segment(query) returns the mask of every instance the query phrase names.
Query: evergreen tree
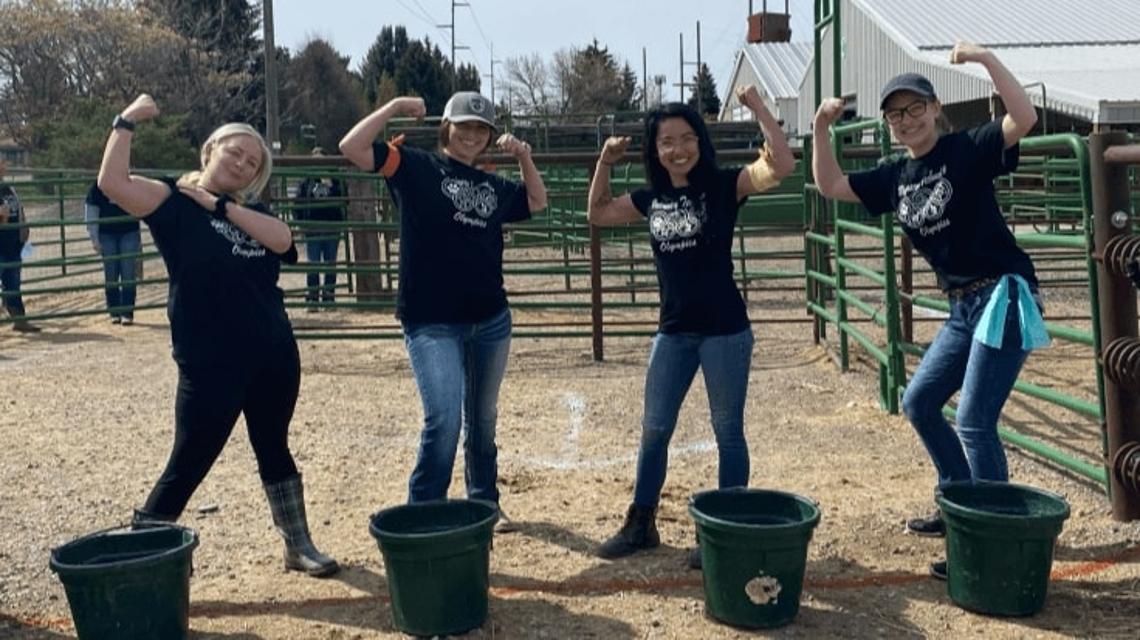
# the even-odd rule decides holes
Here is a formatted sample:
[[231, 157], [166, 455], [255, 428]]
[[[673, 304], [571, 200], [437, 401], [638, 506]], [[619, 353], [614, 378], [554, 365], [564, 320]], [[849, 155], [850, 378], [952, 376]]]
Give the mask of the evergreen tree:
[[386, 76], [390, 79], [394, 77], [397, 64], [408, 48], [409, 43], [405, 26], [384, 26], [376, 40], [366, 54], [361, 66], [361, 74], [363, 82], [365, 98], [370, 106], [375, 107], [387, 101], [379, 98], [382, 77]]
[[639, 90], [638, 79], [635, 73], [627, 61], [624, 65], [621, 72], [621, 86], [620, 101], [618, 105], [618, 110], [629, 111], [638, 111], [642, 109], [642, 97]]
[[309, 40], [290, 65], [286, 83], [293, 97], [287, 109], [299, 128], [303, 124], [316, 125], [316, 144], [329, 149], [335, 148], [340, 137], [362, 117], [363, 107], [355, 81], [347, 69], [349, 58], [342, 56], [324, 39]]
[[690, 106], [698, 109], [698, 94], [700, 97], [700, 108], [702, 115], [715, 117], [719, 114], [721, 106], [715, 83], [707, 64], [702, 63], [693, 80], [696, 89], [688, 101]]

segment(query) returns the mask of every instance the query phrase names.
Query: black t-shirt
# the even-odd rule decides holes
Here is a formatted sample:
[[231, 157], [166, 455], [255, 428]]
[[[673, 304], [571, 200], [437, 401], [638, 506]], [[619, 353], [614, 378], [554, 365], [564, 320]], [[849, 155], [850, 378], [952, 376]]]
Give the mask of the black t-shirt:
[[[502, 224], [530, 219], [530, 215], [525, 185], [461, 163], [443, 154], [400, 146], [400, 165], [386, 182], [401, 216], [397, 317], [408, 322], [468, 323], [485, 320], [502, 311], [507, 304], [502, 275]], [[378, 143], [373, 146], [375, 167], [382, 167], [390, 152], [386, 143]]]
[[14, 190], [9, 185], [0, 183], [0, 205], [7, 205], [9, 210], [7, 220], [0, 220], [0, 255], [5, 256], [0, 262], [7, 262], [17, 259], [20, 254], [23, 244], [20, 238], [19, 218], [21, 209], [21, 204]]
[[[98, 216], [100, 221], [112, 218], [130, 217], [128, 213], [109, 200], [97, 185], [92, 185], [88, 192], [85, 202], [86, 204], [97, 208], [99, 212]], [[102, 223], [98, 225], [98, 233], [102, 235], [122, 235], [140, 230], [139, 220], [133, 219], [109, 223]]]
[[696, 333], [706, 335], [724, 335], [741, 331], [749, 326], [745, 305], [733, 277], [732, 247], [733, 233], [742, 201], [736, 198], [737, 180], [741, 171], [737, 169], [720, 169], [706, 191], [695, 187], [671, 188], [659, 193], [645, 187], [630, 194], [634, 205], [648, 219], [651, 244], [656, 264], [661, 302], [658, 328], [661, 333]]
[[[169, 275], [168, 314], [171, 327], [174, 357], [180, 363], [238, 364], [292, 339], [292, 329], [283, 304], [283, 292], [277, 285], [281, 262], [292, 264], [298, 260], [293, 245], [283, 256], [273, 253], [230, 222], [215, 220], [204, 208], [179, 191], [173, 180], [165, 180], [173, 193], [151, 214], [144, 219], [164, 260]], [[267, 215], [273, 214], [261, 205], [245, 205]]]
[[[297, 198], [297, 206], [294, 210], [296, 219], [303, 220], [340, 221], [344, 219], [344, 200], [345, 190], [341, 181], [328, 178], [317, 178], [311, 177], [303, 180], [298, 187]], [[314, 203], [318, 203], [323, 206], [310, 206]]]
[[976, 128], [941, 136], [932, 150], [921, 158], [900, 157], [870, 170], [849, 174], [849, 185], [870, 213], [877, 214], [893, 211], [913, 245], [931, 265], [943, 290], [961, 287], [977, 280], [1009, 274], [1022, 275], [1034, 289], [1037, 283], [1033, 266], [1027, 254], [1019, 248], [998, 207], [993, 186], [993, 179], [1016, 169], [1019, 157], [1018, 145], [1005, 149], [1000, 120]]

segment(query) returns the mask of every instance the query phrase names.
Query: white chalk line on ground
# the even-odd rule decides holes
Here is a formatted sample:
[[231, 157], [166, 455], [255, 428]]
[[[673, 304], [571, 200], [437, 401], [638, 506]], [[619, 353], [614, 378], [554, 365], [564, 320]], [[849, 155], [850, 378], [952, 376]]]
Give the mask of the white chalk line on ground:
[[[637, 455], [636, 449], [618, 456], [583, 458], [580, 446], [580, 438], [587, 407], [586, 399], [574, 392], [564, 392], [561, 403], [569, 413], [567, 427], [561, 455], [555, 456], [511, 455], [501, 455], [504, 461], [540, 469], [566, 471], [604, 469], [636, 463]], [[706, 439], [680, 445], [670, 445], [670, 457], [674, 457], [705, 453], [716, 450], [715, 440]]]

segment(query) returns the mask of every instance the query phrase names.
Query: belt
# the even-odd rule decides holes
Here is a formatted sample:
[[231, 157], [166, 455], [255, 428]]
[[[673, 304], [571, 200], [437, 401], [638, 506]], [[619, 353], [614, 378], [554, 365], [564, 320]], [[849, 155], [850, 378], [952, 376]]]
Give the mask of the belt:
[[961, 299], [968, 295], [992, 285], [998, 282], [1001, 279], [997, 277], [989, 277], [976, 280], [960, 287], [949, 289], [946, 293], [949, 298], [954, 299]]

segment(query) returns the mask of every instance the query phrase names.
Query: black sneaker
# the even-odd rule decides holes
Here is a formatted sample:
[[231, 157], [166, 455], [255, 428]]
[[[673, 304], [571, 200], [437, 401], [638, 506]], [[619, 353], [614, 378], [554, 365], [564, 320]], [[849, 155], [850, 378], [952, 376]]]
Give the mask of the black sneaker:
[[945, 524], [941, 514], [940, 510], [935, 510], [930, 516], [911, 519], [906, 522], [906, 532], [910, 534], [925, 537], [945, 537]]
[[932, 577], [938, 580], [945, 581], [948, 579], [947, 572], [947, 561], [943, 560], [931, 564], [929, 570]]

